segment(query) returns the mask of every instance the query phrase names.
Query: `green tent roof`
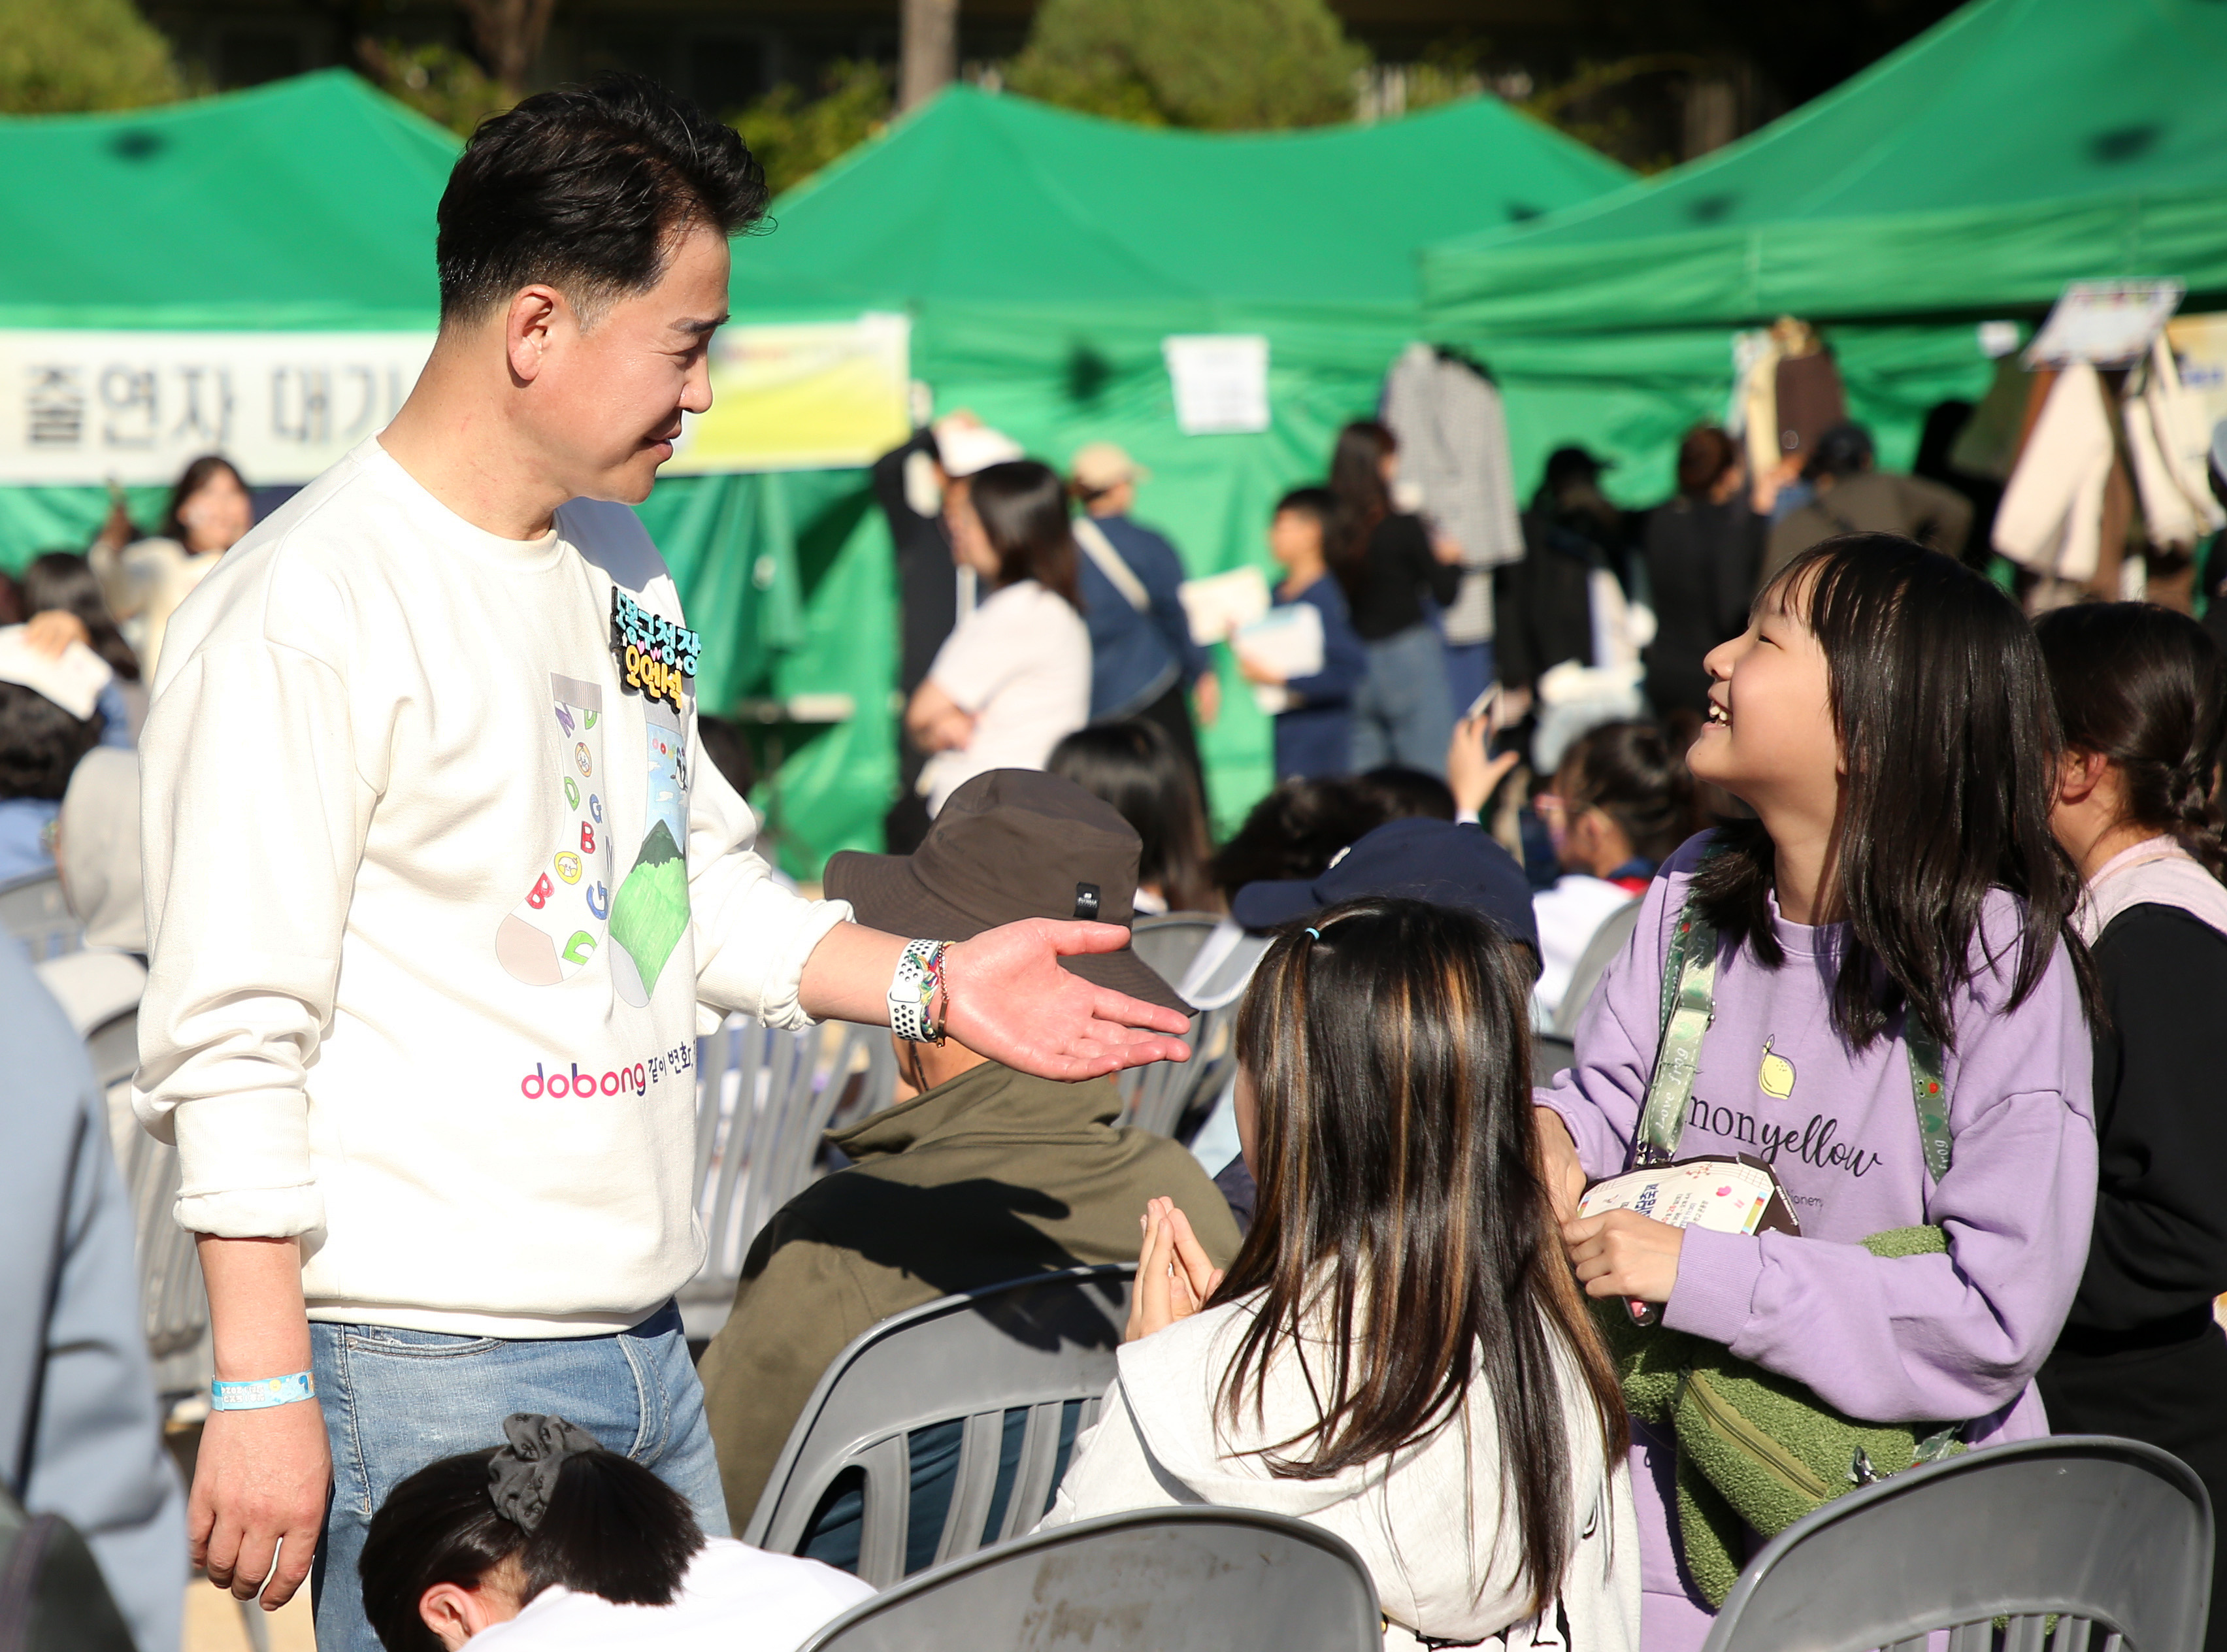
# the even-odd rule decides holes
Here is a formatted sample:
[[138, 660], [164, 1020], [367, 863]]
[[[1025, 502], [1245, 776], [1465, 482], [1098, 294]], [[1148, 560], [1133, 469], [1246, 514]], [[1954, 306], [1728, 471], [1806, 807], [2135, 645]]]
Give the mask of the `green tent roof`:
[[436, 206], [459, 147], [454, 138], [341, 69], [300, 77], [253, 91], [112, 115], [0, 118], [0, 326], [268, 329], [431, 328], [437, 320], [437, 292], [431, 253]]
[[1835, 91], [1720, 153], [1528, 228], [1482, 232], [1426, 250], [1422, 285], [1436, 333], [1449, 336], [1752, 321], [1785, 312], [1821, 318], [2003, 309], [2046, 304], [2071, 278], [2177, 276], [2195, 290], [2227, 289], [2227, 4], [2198, 0], [1980, 0]]
[[941, 308], [994, 309], [1011, 328], [1138, 325], [1153, 333], [1341, 319], [1407, 328], [1416, 318], [1415, 250], [1447, 234], [1531, 219], [1620, 186], [1630, 175], [1610, 160], [1485, 97], [1381, 125], [1275, 134], [1204, 135], [1121, 124], [956, 86], [776, 204], [772, 233], [737, 245], [733, 294], [737, 315], [864, 303], [931, 317]]

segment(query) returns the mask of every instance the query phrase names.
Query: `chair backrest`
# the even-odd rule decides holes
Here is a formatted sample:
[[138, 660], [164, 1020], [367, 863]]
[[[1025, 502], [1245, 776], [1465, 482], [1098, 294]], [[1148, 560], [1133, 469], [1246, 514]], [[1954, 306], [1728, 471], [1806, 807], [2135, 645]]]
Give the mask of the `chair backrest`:
[[2055, 1436], [1989, 1447], [1893, 1477], [1830, 1502], [1779, 1534], [1748, 1564], [1715, 1619], [1703, 1652], [1924, 1652], [1929, 1632], [1947, 1630], [1951, 1652], [2197, 1652], [2205, 1636], [2212, 1560], [2212, 1515], [2202, 1482], [2179, 1459], [2146, 1444], [2105, 1437]]
[[1624, 950], [1636, 929], [1643, 901], [1637, 897], [1604, 919], [1579, 957], [1554, 1018], [1552, 1031], [1564, 1039], [1570, 1038], [1608, 966]]
[[1378, 1600], [1368, 1570], [1350, 1546], [1333, 1534], [1281, 1515], [1242, 1509], [1196, 1507], [1133, 1511], [1056, 1528], [941, 1565], [855, 1606], [817, 1632], [800, 1652], [1378, 1652], [1383, 1639]]
[[[1194, 1051], [1188, 1063], [1159, 1062], [1125, 1070], [1117, 1080], [1126, 1106], [1120, 1122], [1165, 1136], [1177, 1136], [1186, 1118], [1214, 1087], [1216, 1091], [1226, 1075], [1206, 1049], [1218, 1039], [1226, 1045], [1230, 1040], [1222, 1024], [1231, 1015], [1210, 1010], [1194, 1015], [1185, 1035]], [[1138, 919], [1133, 927], [1133, 949], [1171, 985], [1181, 985], [1206, 941], [1222, 921], [1209, 913], [1171, 913]]]
[[780, 1553], [797, 1553], [822, 1497], [839, 1477], [855, 1469], [863, 1475], [858, 1575], [879, 1589], [903, 1576], [908, 1552], [925, 1553], [925, 1535], [911, 1532], [912, 1436], [961, 1424], [954, 1481], [932, 1558], [937, 1564], [1030, 1530], [1048, 1507], [1077, 1434], [1096, 1420], [1098, 1404], [1114, 1379], [1134, 1265], [1114, 1265], [1037, 1275], [938, 1300], [887, 1319], [858, 1337], [830, 1364], [794, 1426], [743, 1535], [746, 1541]]
[[41, 873], [0, 884], [0, 928], [22, 942], [34, 963], [77, 949], [82, 943], [82, 926], [69, 910], [59, 877], [52, 873]]
[[1180, 986], [1203, 943], [1222, 921], [1210, 913], [1173, 912], [1136, 918], [1132, 926], [1132, 950], [1171, 986]]
[[792, 1032], [769, 1030], [751, 1017], [731, 1014], [716, 1034], [698, 1042], [698, 1100], [695, 1172], [696, 1208], [708, 1235], [706, 1262], [678, 1296], [688, 1336], [699, 1340], [711, 1336], [725, 1319], [750, 1244], [773, 1214], [819, 1175], [822, 1137], [839, 1109], [848, 1123], [886, 1107], [895, 1094], [896, 1068], [885, 1031], [846, 1023]]

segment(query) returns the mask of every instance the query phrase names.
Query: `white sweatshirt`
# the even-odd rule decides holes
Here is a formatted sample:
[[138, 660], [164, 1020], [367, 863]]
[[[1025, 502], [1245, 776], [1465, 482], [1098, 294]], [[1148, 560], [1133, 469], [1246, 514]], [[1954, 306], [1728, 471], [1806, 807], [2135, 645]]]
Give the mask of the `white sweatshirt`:
[[311, 1318], [514, 1338], [598, 1334], [637, 1324], [697, 1271], [705, 1243], [692, 1206], [696, 1036], [728, 1008], [798, 1027], [803, 961], [848, 906], [807, 902], [775, 885], [751, 845], [754, 818], [710, 763], [695, 760], [692, 678], [673, 706], [625, 685], [612, 640], [628, 599], [666, 622], [682, 618], [673, 584], [635, 516], [623, 507], [576, 500], [541, 541], [506, 541], [463, 523], [372, 441], [367, 441], [239, 544], [172, 616], [140, 756], [151, 974], [140, 1018], [140, 1117], [182, 1150], [181, 1224], [223, 1237], [302, 1235]]
[[[1519, 1623], [1527, 1602], [1516, 1585], [1518, 1532], [1507, 1513], [1493, 1401], [1482, 1377], [1472, 1382], [1461, 1418], [1397, 1454], [1320, 1479], [1277, 1478], [1264, 1457], [1320, 1421], [1315, 1387], [1284, 1341], [1268, 1366], [1265, 1413], [1256, 1418], [1248, 1399], [1235, 1427], [1219, 1408], [1221, 1387], [1260, 1297], [1208, 1309], [1124, 1346], [1096, 1425], [1076, 1439], [1073, 1458], [1039, 1531], [1126, 1510], [1196, 1504], [1267, 1510], [1305, 1520], [1351, 1543], [1372, 1573], [1386, 1621], [1386, 1652], [1415, 1652], [1421, 1639], [1514, 1652], [1558, 1645], [1584, 1652], [1637, 1652], [1640, 1596], [1638, 1545], [1627, 1464], [1610, 1461], [1581, 1377], [1567, 1356], [1559, 1361], [1570, 1457], [1567, 1513], [1573, 1544], [1554, 1610]], [[1308, 1360], [1318, 1384], [1330, 1349], [1317, 1343]]]

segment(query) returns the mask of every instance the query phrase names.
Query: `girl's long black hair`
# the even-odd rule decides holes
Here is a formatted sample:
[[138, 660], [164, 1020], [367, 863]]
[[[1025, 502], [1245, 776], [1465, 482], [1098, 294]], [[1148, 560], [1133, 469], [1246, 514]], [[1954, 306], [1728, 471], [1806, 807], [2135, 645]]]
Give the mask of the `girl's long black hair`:
[[[2000, 961], [1981, 952], [1982, 908], [1998, 888], [2018, 896], [2022, 921], [2008, 1005], [2020, 1004], [2038, 985], [2060, 941], [2069, 948], [2091, 1017], [2098, 1011], [2086, 950], [2068, 924], [2083, 890], [2077, 869], [2049, 828], [2063, 743], [2040, 650], [2032, 628], [2007, 595], [1964, 564], [1898, 536], [1863, 533], [1828, 539], [1796, 558], [1758, 596], [1801, 618], [1822, 648], [1844, 772], [1840, 818], [1827, 870], [1835, 915], [1850, 925], [1831, 997], [1833, 1023], [1855, 1049], [1866, 1049], [1905, 1005], [1946, 1048], [1955, 1046], [1952, 1002], [1979, 970]], [[1769, 917], [1776, 854], [1760, 823], [1744, 820], [1720, 830], [1720, 852], [1704, 862], [1692, 880], [1694, 901], [1726, 943], [1745, 945], [1768, 967], [1784, 961]]]
[[1328, 486], [1336, 505], [1324, 534], [1324, 558], [1350, 602], [1359, 603], [1366, 591], [1369, 539], [1374, 529], [1393, 513], [1394, 504], [1382, 470], [1386, 458], [1398, 450], [1397, 439], [1388, 427], [1373, 419], [1350, 422], [1340, 431], [1333, 452]]
[[2106, 757], [2121, 771], [2128, 821], [2155, 832], [2170, 834], [2216, 878], [2227, 882], [2227, 845], [2224, 845], [2220, 767], [2227, 729], [2227, 662], [2205, 628], [2187, 616], [2147, 603], [2082, 603], [2044, 615], [2036, 628], [2068, 749]]
[[1215, 1299], [1230, 1303], [1260, 1293], [1218, 1397], [1233, 1426], [1248, 1402], [1260, 1416], [1271, 1359], [1297, 1358], [1319, 1405], [1318, 1424], [1268, 1448], [1263, 1460], [1276, 1477], [1317, 1480], [1376, 1460], [1423, 1439], [1459, 1414], [1472, 1382], [1484, 1381], [1496, 1420], [1505, 1507], [1515, 1516], [1522, 1572], [1536, 1611], [1553, 1598], [1569, 1562], [1574, 1456], [1563, 1410], [1561, 1364], [1581, 1372], [1611, 1463], [1627, 1448], [1628, 1426], [1619, 1390], [1567, 1264], [1540, 1166], [1530, 1088], [1529, 960], [1477, 916], [1416, 900], [1370, 898], [1342, 903], [1283, 932], [1261, 959], [1240, 1013], [1236, 1049], [1257, 1100], [1258, 1215]]
[[1069, 501], [1065, 486], [1056, 472], [1038, 461], [1023, 459], [988, 466], [973, 475], [968, 499], [999, 562], [999, 588], [1031, 578], [1080, 611], [1079, 549], [1073, 537]]

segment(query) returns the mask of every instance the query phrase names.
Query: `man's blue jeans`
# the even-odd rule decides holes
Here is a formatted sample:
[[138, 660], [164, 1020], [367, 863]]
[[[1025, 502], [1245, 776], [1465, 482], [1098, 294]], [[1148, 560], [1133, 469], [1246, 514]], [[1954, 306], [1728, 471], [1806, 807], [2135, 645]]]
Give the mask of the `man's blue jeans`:
[[518, 1412], [558, 1414], [592, 1432], [604, 1445], [644, 1464], [689, 1499], [705, 1533], [725, 1536], [729, 1528], [713, 1446], [677, 1307], [670, 1304], [641, 1324], [620, 1335], [545, 1340], [463, 1336], [367, 1325], [312, 1324], [315, 1377], [331, 1445], [334, 1487], [316, 1572], [316, 1635], [320, 1652], [382, 1652], [363, 1615], [357, 1568], [371, 1517], [399, 1482], [438, 1458], [503, 1444], [503, 1419]]

